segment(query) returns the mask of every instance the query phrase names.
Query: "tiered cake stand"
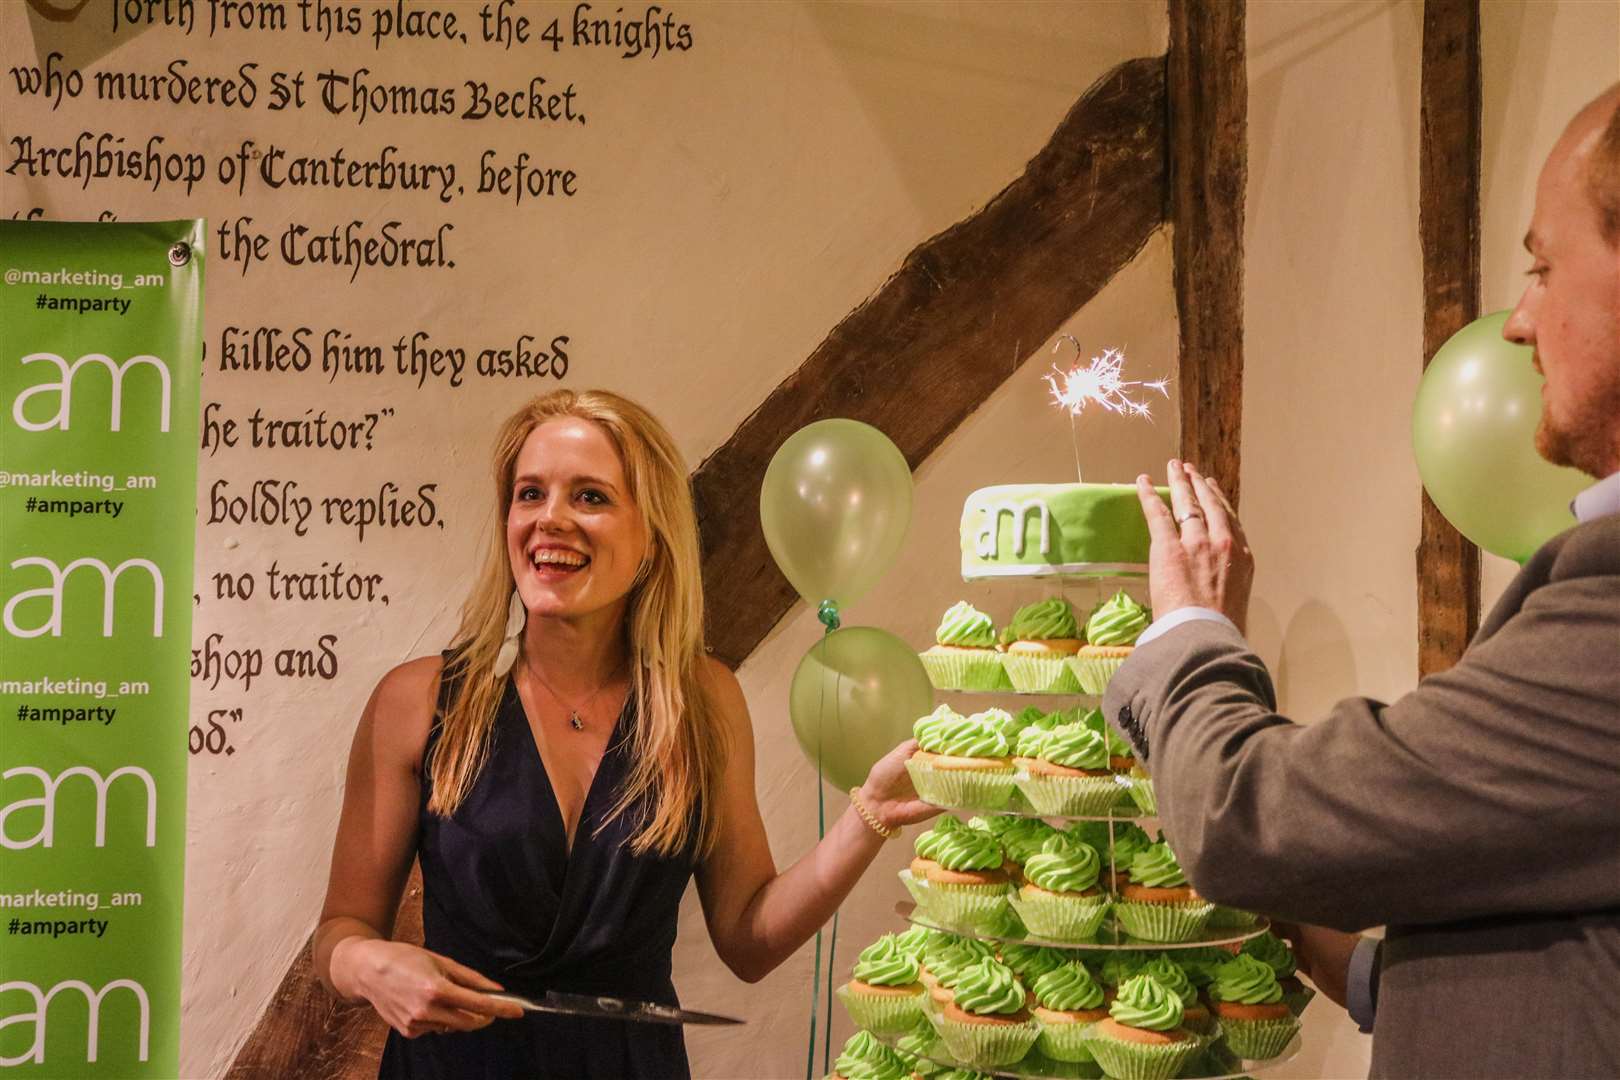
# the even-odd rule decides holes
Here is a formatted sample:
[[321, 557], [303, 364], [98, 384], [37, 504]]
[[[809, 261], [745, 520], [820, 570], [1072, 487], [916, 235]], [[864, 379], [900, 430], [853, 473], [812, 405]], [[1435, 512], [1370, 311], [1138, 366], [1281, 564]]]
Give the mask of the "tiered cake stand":
[[[1215, 946], [1236, 950], [1243, 942], [1267, 932], [1270, 923], [1261, 916], [1245, 927], [1207, 928], [1196, 940], [1180, 943], [1163, 943], [1129, 936], [1111, 914], [1090, 942], [1053, 941], [1029, 934], [996, 934], [968, 925], [947, 925], [928, 920], [909, 901], [896, 904], [896, 913], [913, 924], [990, 942], [1041, 945], [1064, 950], [1077, 955], [1129, 950], [1151, 953]], [[1297, 1034], [1278, 1056], [1264, 1060], [1244, 1060], [1233, 1054], [1218, 1037], [1211, 1042], [1177, 1075], [1188, 1080], [1223, 1080], [1256, 1074], [1294, 1058], [1302, 1047]], [[988, 1068], [965, 1065], [943, 1055], [943, 1045], [938, 1043], [939, 1055], [924, 1055], [939, 1065], [993, 1076], [1059, 1080], [1105, 1076], [1095, 1063], [1071, 1063], [1048, 1060], [1036, 1050], [1016, 1065]], [[1111, 564], [1072, 564], [1058, 567], [1010, 568], [966, 580], [1015, 580], [1026, 578], [1103, 580], [1144, 577], [1146, 566]], [[1157, 820], [1128, 802], [1129, 775], [1115, 774], [1123, 795], [1117, 808], [1105, 815], [1089, 817], [1054, 817], [1016, 806], [1004, 810], [960, 809], [950, 811], [962, 816], [1012, 816], [1039, 817], [1055, 826], [1085, 820], [1110, 822], [1110, 837], [1115, 822], [1132, 823]], [[1100, 705], [1100, 697], [1081, 694], [1032, 694], [1013, 691], [975, 691], [941, 690], [941, 694], [987, 699], [1017, 699], [1021, 705], [1048, 701], [1092, 709]], [[1111, 876], [1117, 868], [1112, 842], [1107, 852], [1099, 852]], [[884, 1039], [892, 1044], [898, 1037]]]

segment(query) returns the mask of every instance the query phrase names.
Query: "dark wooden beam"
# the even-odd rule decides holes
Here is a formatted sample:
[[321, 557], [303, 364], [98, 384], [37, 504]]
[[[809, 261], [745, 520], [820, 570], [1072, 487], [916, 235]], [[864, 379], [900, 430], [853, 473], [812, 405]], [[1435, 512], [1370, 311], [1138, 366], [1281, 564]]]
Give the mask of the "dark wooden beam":
[[845, 416], [875, 425], [890, 436], [914, 468], [1134, 256], [1161, 222], [1165, 203], [1164, 66], [1161, 58], [1133, 60], [1115, 68], [1086, 92], [1022, 175], [974, 215], [920, 245], [875, 295], [847, 317], [694, 474], [694, 492], [702, 527], [708, 611], [708, 643], [714, 655], [732, 667], [739, 666], [797, 599], [769, 556], [758, 518], [758, 494], [767, 463], [788, 434], [817, 419]]
[[[809, 357], [692, 475], [704, 540], [704, 573], [710, 649], [733, 668], [742, 662], [796, 599], [765, 547], [758, 516], [758, 492], [766, 464], [787, 434], [816, 419], [838, 415], [862, 420], [884, 429], [915, 467], [1132, 258], [1161, 223], [1166, 199], [1164, 61], [1150, 57], [1121, 64], [1087, 91], [1021, 176], [975, 214], [918, 247], [874, 296], [839, 323]], [[371, 1009], [337, 1006], [316, 980], [305, 948], [289, 969], [271, 1004], [228, 1072], [228, 1080], [262, 1080], [292, 1076], [317, 1080], [371, 1080], [386, 1031]], [[421, 944], [420, 879], [413, 871], [394, 938]]]
[[[1480, 314], [1481, 47], [1478, 0], [1425, 0], [1422, 50], [1419, 227], [1422, 253], [1424, 296], [1423, 363], [1426, 368], [1441, 344]], [[1418, 664], [1420, 677], [1448, 669], [1459, 659], [1478, 626], [1480, 601], [1480, 553], [1440, 513], [1426, 493], [1422, 494], [1421, 540], [1415, 557], [1418, 592]]]
[[1240, 492], [1241, 428], [1243, 396], [1243, 252], [1247, 166], [1247, 99], [1244, 0], [1170, 0], [1167, 84], [1171, 172], [1169, 217], [1173, 227], [1174, 277], [1179, 322], [1181, 455], [1215, 478], [1236, 505]]

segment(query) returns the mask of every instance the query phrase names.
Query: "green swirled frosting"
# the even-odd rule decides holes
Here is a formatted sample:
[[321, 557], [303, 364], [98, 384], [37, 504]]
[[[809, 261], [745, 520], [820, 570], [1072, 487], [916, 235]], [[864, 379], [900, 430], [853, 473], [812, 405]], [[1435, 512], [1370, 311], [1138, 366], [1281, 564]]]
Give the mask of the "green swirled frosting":
[[[1116, 823], [1114, 827], [1113, 844], [1115, 866], [1120, 869], [1128, 869], [1136, 855], [1150, 847], [1153, 842], [1146, 832], [1139, 826], [1129, 823]], [[1099, 854], [1104, 850], [1099, 848]]]
[[1137, 974], [1121, 984], [1109, 1010], [1113, 1019], [1126, 1026], [1157, 1031], [1168, 1031], [1178, 1027], [1184, 1019], [1184, 1008], [1180, 998], [1148, 974]]
[[1018, 609], [1003, 634], [1005, 640], [1030, 640], [1079, 639], [1079, 627], [1073, 608], [1065, 598], [1053, 597]]
[[1120, 590], [1112, 597], [1098, 605], [1087, 620], [1085, 630], [1087, 643], [1100, 646], [1132, 646], [1152, 621], [1151, 611]]
[[1134, 757], [1134, 750], [1126, 740], [1109, 725], [1101, 709], [1093, 709], [1086, 713], [1080, 720], [1085, 726], [1101, 735], [1105, 739], [1110, 756], [1127, 757]]
[[1009, 816], [993, 815], [988, 817], [976, 816], [969, 818], [967, 823], [968, 827], [999, 838], [1004, 833], [1016, 824], [1019, 819]]
[[920, 1059], [921, 1055], [933, 1052], [936, 1048], [938, 1036], [931, 1023], [925, 1018], [919, 1018], [910, 1030], [896, 1040], [894, 1050], [913, 1071], [925, 1076], [941, 1070], [942, 1067]]
[[954, 940], [953, 936], [941, 931], [918, 925], [914, 925], [895, 936], [896, 944], [904, 951], [920, 959], [928, 955], [937, 942], [941, 942], [940, 948]]
[[1007, 857], [1018, 863], [1023, 863], [1030, 857], [1040, 852], [1048, 840], [1060, 833], [1039, 819], [1020, 819], [1019, 824], [1003, 833], [1000, 840]]
[[1109, 766], [1107, 749], [1103, 738], [1079, 723], [1060, 726], [1051, 730], [1043, 742], [1038, 756], [1055, 764], [1075, 769], [1106, 770]]
[[1275, 973], [1269, 965], [1251, 955], [1242, 954], [1216, 968], [1214, 981], [1210, 988], [1211, 997], [1223, 1001], [1250, 1004], [1272, 1004], [1282, 1001], [1283, 994]]
[[1117, 987], [1139, 973], [1149, 958], [1146, 953], [1138, 950], [1117, 950], [1109, 955], [1101, 964], [1101, 977], [1105, 984]]
[[968, 720], [964, 720], [943, 732], [934, 751], [943, 755], [964, 757], [991, 758], [1008, 757], [1011, 749], [1005, 736], [995, 728]]
[[1047, 713], [1037, 706], [1025, 706], [1016, 715], [1022, 729], [1032, 727], [1048, 729], [1057, 723], [1052, 717], [1061, 716], [1060, 712]]
[[963, 1011], [980, 1015], [1016, 1013], [1025, 1007], [1027, 999], [1025, 989], [1010, 968], [992, 959], [983, 959], [963, 970], [954, 985], [954, 1002]]
[[885, 934], [859, 954], [853, 973], [855, 979], [872, 986], [900, 986], [916, 983], [919, 972], [917, 958], [900, 947], [894, 934]]
[[1232, 954], [1221, 949], [1212, 947], [1175, 950], [1174, 961], [1183, 969], [1189, 980], [1195, 987], [1204, 988], [1213, 983], [1218, 967], [1232, 959]]
[[946, 611], [936, 632], [936, 639], [939, 645], [979, 648], [992, 648], [996, 642], [995, 627], [990, 617], [962, 600], [953, 605]]
[[1040, 853], [1032, 856], [1023, 863], [1023, 874], [1027, 880], [1042, 889], [1053, 892], [1083, 892], [1096, 884], [1100, 869], [1100, 862], [1096, 851], [1087, 845], [1074, 843], [1059, 835], [1044, 845]]
[[1099, 1008], [1104, 1000], [1104, 993], [1086, 968], [1078, 962], [1068, 962], [1038, 977], [1031, 988], [1039, 1005], [1050, 1010], [1068, 1012]]
[[1140, 974], [1150, 975], [1162, 985], [1180, 998], [1185, 1008], [1196, 1004], [1197, 992], [1183, 969], [1166, 954], [1162, 953], [1151, 958], [1141, 969]]
[[1167, 842], [1162, 841], [1153, 844], [1134, 855], [1129, 866], [1129, 875], [1132, 882], [1149, 887], [1168, 888], [1186, 886], [1187, 880]]
[[1041, 756], [1040, 752], [1050, 732], [1037, 726], [1031, 726], [1023, 729], [1019, 734], [1016, 741], [1015, 751], [1018, 756], [1031, 758]]
[[912, 731], [922, 750], [938, 753], [939, 747], [946, 732], [964, 723], [965, 719], [946, 704], [942, 704], [931, 713], [914, 721]]
[[968, 827], [952, 815], [942, 815], [932, 828], [921, 833], [914, 839], [914, 851], [920, 858], [933, 859], [940, 843], [948, 836], [958, 832], [968, 831]]
[[847, 1041], [836, 1061], [834, 1071], [846, 1080], [905, 1080], [909, 1075], [909, 1071], [901, 1060], [891, 1050], [865, 1030], [858, 1032]]
[[1000, 951], [1000, 959], [1023, 981], [1027, 983], [1064, 963], [1066, 957], [1058, 950], [1050, 947], [1020, 943], [1003, 944]]
[[968, 722], [978, 724], [998, 732], [1011, 744], [1016, 738], [1022, 726], [1014, 716], [1005, 710], [997, 708], [991, 708], [967, 717]]
[[1270, 966], [1279, 980], [1294, 975], [1296, 971], [1296, 962], [1292, 950], [1277, 936], [1268, 931], [1243, 943], [1241, 952], [1259, 959]]
[[929, 960], [928, 965], [930, 971], [941, 986], [950, 987], [955, 985], [962, 972], [982, 960], [994, 958], [991, 950], [981, 942], [971, 939], [962, 939]]
[[1003, 859], [1001, 845], [993, 836], [963, 827], [949, 832], [942, 836], [930, 857], [942, 867], [955, 871], [990, 870], [1001, 867]]

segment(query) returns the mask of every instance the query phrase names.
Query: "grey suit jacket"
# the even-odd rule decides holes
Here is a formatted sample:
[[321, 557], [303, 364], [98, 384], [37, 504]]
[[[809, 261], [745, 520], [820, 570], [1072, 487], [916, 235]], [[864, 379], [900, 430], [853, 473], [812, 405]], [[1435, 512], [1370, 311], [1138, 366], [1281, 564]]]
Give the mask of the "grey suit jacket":
[[1375, 1077], [1620, 1077], [1620, 514], [1573, 528], [1548, 543], [1523, 567], [1458, 664], [1389, 706], [1366, 698], [1347, 699], [1314, 724], [1297, 725], [1277, 713], [1275, 692], [1265, 668], [1238, 633], [1211, 620], [1188, 623], [1137, 649], [1109, 685], [1103, 704], [1154, 776], [1162, 825], [1192, 884], [1213, 901], [1349, 931], [1387, 923], [1371, 1064]]

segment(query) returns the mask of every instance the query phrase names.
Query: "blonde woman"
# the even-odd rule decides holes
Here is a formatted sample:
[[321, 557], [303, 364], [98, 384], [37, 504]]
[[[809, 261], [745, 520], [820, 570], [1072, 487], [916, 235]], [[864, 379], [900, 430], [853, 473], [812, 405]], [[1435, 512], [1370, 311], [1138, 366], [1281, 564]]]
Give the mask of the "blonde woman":
[[[404, 663], [383, 677], [362, 715], [352, 748], [325, 904], [313, 943], [313, 962], [324, 984], [347, 1001], [368, 1001], [391, 1028], [380, 1076], [457, 1078], [678, 1076], [688, 1073], [680, 1027], [529, 1014], [489, 996], [490, 991], [594, 993], [672, 1003], [671, 956], [680, 898], [694, 875], [714, 949], [739, 978], [756, 982], [784, 960], [828, 919], [884, 841], [852, 804], [811, 852], [780, 874], [773, 863], [755, 796], [752, 730], [744, 698], [732, 673], [705, 657], [697, 528], [683, 461], [666, 431], [642, 408], [612, 393], [559, 391], [532, 400], [501, 426], [493, 453], [499, 528], [449, 651]], [[884, 831], [929, 817], [904, 772], [908, 743], [875, 764], [857, 799]], [[404, 882], [414, 857], [422, 866], [425, 949], [388, 940]]]

